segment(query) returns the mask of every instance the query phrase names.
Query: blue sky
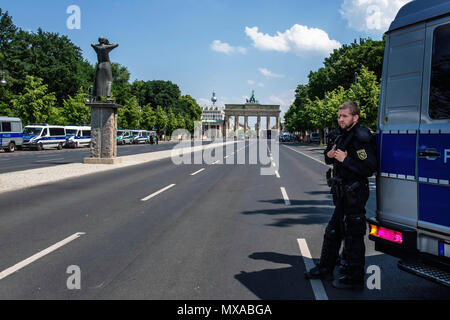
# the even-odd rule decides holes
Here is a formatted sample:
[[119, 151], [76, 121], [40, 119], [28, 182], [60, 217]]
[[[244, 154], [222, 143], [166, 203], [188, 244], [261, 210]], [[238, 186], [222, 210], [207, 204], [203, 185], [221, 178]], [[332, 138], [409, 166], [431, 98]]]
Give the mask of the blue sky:
[[[254, 89], [257, 100], [264, 104], [280, 104], [284, 113], [294, 99], [294, 91], [298, 84], [306, 84], [309, 72], [322, 66], [323, 59], [335, 48], [365, 36], [379, 41], [398, 10], [407, 0], [276, 0], [93, 0], [89, 1], [79, 0], [24, 0], [6, 1], [2, 0], [0, 7], [11, 15], [15, 24], [25, 30], [35, 32], [39, 26], [46, 31], [67, 35], [83, 52], [83, 56], [93, 64], [97, 59], [91, 46], [101, 35], [120, 46], [110, 54], [111, 60], [127, 67], [131, 74], [131, 80], [170, 80], [179, 86], [183, 94], [191, 94], [200, 105], [209, 105], [213, 88], [219, 100], [216, 104], [222, 106], [227, 103], [244, 103]], [[72, 13], [65, 12], [71, 4], [80, 8], [80, 29], [69, 29], [66, 24]]]

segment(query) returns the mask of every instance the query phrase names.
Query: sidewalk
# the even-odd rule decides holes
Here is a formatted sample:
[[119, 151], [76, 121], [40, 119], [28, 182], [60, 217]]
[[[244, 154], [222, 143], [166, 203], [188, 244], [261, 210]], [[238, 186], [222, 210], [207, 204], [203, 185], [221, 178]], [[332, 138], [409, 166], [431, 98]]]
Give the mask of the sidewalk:
[[[145, 153], [120, 157], [123, 163], [113, 164], [90, 164], [76, 163], [26, 170], [0, 174], [0, 193], [8, 192], [50, 183], [61, 181], [66, 179], [88, 175], [94, 173], [112, 170], [159, 160], [170, 158], [181, 154], [172, 149], [168, 150]], [[220, 143], [203, 145], [190, 148], [177, 149], [185, 154], [207, 149], [220, 145]], [[225, 145], [236, 142], [234, 141], [229, 141], [222, 144]]]

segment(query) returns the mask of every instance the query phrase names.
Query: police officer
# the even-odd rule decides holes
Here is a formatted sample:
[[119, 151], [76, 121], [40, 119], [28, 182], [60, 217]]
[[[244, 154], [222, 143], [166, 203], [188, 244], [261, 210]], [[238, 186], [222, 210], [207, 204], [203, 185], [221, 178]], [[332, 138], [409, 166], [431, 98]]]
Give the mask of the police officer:
[[334, 267], [337, 261], [342, 240], [344, 240], [344, 245], [346, 256], [347, 268], [344, 276], [332, 282], [335, 288], [350, 289], [362, 289], [364, 285], [364, 278], [365, 252], [364, 237], [366, 233], [365, 206], [369, 196], [368, 178], [376, 171], [376, 145], [375, 138], [369, 129], [359, 126], [360, 108], [356, 102], [349, 101], [339, 106], [338, 119], [339, 129], [333, 133], [335, 139], [331, 138], [324, 153], [326, 164], [333, 164], [333, 177], [330, 177], [331, 187], [335, 209], [325, 231], [320, 261], [318, 265], [305, 273], [305, 277], [309, 279], [316, 278], [332, 280]]

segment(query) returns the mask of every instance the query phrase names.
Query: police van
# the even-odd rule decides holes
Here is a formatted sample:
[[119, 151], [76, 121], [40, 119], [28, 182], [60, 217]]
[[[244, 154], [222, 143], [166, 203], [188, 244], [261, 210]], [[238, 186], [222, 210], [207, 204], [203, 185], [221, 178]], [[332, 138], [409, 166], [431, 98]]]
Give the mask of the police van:
[[47, 148], [57, 148], [59, 151], [63, 148], [66, 142], [66, 132], [64, 126], [59, 126], [44, 124], [33, 124], [25, 127], [23, 133], [23, 143], [22, 147], [25, 148], [40, 150]]
[[91, 142], [91, 128], [90, 126], [68, 125], [70, 126], [65, 126], [66, 134], [66, 147], [76, 148], [81, 147], [89, 147]]
[[124, 144], [131, 144], [132, 142], [133, 136], [132, 136], [130, 131], [125, 129], [119, 129], [117, 132], [117, 144], [121, 145]]
[[403, 270], [450, 287], [450, 0], [417, 0], [409, 3], [401, 8], [386, 34], [386, 44], [384, 57], [380, 98], [377, 136], [378, 152], [377, 193], [377, 210], [375, 218], [369, 219], [370, 231], [369, 239], [375, 241], [375, 249], [399, 258], [398, 267]]
[[139, 130], [132, 130], [131, 134], [132, 134], [133, 137], [132, 142], [133, 144], [146, 143], [150, 143], [150, 131], [138, 129]]
[[4, 149], [7, 152], [14, 152], [16, 148], [21, 148], [23, 142], [22, 123], [20, 118], [8, 117], [0, 117], [0, 148]]

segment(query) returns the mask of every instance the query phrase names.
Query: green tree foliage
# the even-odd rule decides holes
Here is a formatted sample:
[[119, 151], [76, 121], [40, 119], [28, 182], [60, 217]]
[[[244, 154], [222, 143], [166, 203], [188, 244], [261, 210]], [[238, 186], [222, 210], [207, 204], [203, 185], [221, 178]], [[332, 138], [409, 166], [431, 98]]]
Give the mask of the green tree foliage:
[[[25, 86], [27, 76], [33, 76], [43, 79], [43, 83], [47, 85], [50, 92], [54, 92], [59, 106], [69, 96], [75, 96], [80, 87], [88, 88], [93, 83], [95, 72], [94, 68], [86, 61], [82, 57], [81, 49], [73, 44], [66, 36], [61, 36], [56, 33], [46, 32], [39, 28], [36, 33], [23, 31], [15, 26], [7, 12], [3, 13], [0, 8], [0, 49], [2, 62], [10, 78], [11, 84], [7, 87], [13, 95], [21, 94]], [[7, 104], [10, 102], [1, 97], [3, 103]]]
[[377, 117], [381, 74], [384, 51], [384, 41], [377, 41], [361, 39], [359, 44], [355, 42], [335, 50], [330, 56], [325, 59], [323, 68], [309, 74], [309, 81], [307, 85], [299, 85], [296, 90], [295, 100], [285, 115], [285, 122], [289, 131], [294, 132], [337, 127], [336, 117], [339, 106], [345, 101], [352, 100], [357, 101], [361, 108], [361, 123], [375, 130]]
[[177, 110], [177, 101], [181, 94], [179, 87], [175, 84], [170, 81], [154, 80], [145, 82], [141, 81], [135, 81], [131, 86], [131, 93], [136, 96], [139, 102], [143, 105], [149, 104], [153, 106], [161, 106], [166, 113], [170, 107], [176, 112]]
[[79, 124], [90, 125], [90, 108], [86, 104], [87, 95], [83, 88], [81, 87], [73, 99], [70, 95], [68, 98], [64, 100], [63, 107], [61, 113], [65, 125], [70, 124]]
[[[131, 86], [129, 82], [130, 74], [126, 67], [121, 65], [117, 63], [111, 62], [111, 69], [113, 77], [112, 95], [114, 98], [116, 103], [123, 105], [125, 105], [128, 100], [133, 96], [131, 90]], [[136, 96], [139, 106], [141, 102], [137, 96]]]
[[124, 105], [124, 107], [119, 109], [118, 114], [118, 127], [123, 128], [134, 129], [138, 129], [140, 124], [141, 117], [141, 113], [136, 97], [132, 96], [132, 97], [128, 99]]
[[75, 96], [81, 86], [87, 88], [93, 82], [94, 71], [91, 65], [83, 60], [80, 48], [76, 46], [65, 36], [61, 36], [55, 33], [44, 32], [40, 27], [36, 33], [30, 33], [20, 30], [12, 41], [12, 47], [7, 56], [7, 60], [11, 61], [8, 66], [8, 70], [17, 81], [15, 89], [20, 91], [23, 80], [27, 75], [32, 75], [43, 79], [43, 82], [48, 85], [49, 91], [54, 92], [59, 104], [62, 104], [63, 100], [69, 96]]
[[42, 79], [29, 76], [27, 76], [25, 84], [24, 93], [11, 100], [12, 103], [14, 114], [21, 118], [24, 126], [33, 123], [45, 123], [52, 119], [57, 118], [58, 109], [55, 108], [56, 98], [54, 93], [48, 93], [48, 86], [44, 84]]
[[158, 134], [160, 135], [166, 127], [168, 123], [168, 120], [166, 115], [164, 111], [161, 106], [158, 105], [155, 111], [155, 128]]
[[179, 128], [184, 128], [193, 134], [194, 128], [194, 121], [201, 121], [202, 109], [198, 104], [195, 99], [189, 95], [185, 95], [179, 97], [177, 104], [178, 108], [177, 116], [180, 116], [184, 120], [182, 127], [180, 122]]
[[385, 44], [384, 40], [380, 41], [376, 41], [369, 39], [360, 39], [359, 44], [356, 41], [349, 45], [343, 45], [340, 49], [335, 49], [331, 55], [324, 60], [324, 66], [315, 72], [310, 72], [309, 76], [308, 91], [308, 95], [310, 99], [318, 98], [323, 99], [326, 93], [340, 86], [348, 90], [355, 80], [355, 73], [359, 73], [360, 69], [365, 66], [376, 75], [379, 82], [381, 80], [382, 62]]
[[369, 127], [375, 130], [377, 121], [379, 100], [380, 89], [380, 85], [374, 72], [370, 71], [365, 67], [363, 67], [360, 72], [360, 74], [357, 79], [357, 82], [352, 85], [349, 91], [349, 99], [358, 102], [361, 109], [361, 118], [360, 122], [364, 125]]
[[177, 129], [178, 129], [178, 126], [177, 119], [172, 109], [169, 109], [168, 113], [167, 114], [167, 120], [166, 131], [166, 135], [171, 136], [172, 132]]
[[156, 120], [156, 112], [152, 109], [150, 105], [145, 105], [142, 109], [142, 115], [140, 125], [141, 123], [141, 128], [147, 130], [151, 130], [155, 128]]

